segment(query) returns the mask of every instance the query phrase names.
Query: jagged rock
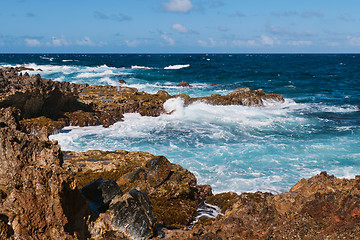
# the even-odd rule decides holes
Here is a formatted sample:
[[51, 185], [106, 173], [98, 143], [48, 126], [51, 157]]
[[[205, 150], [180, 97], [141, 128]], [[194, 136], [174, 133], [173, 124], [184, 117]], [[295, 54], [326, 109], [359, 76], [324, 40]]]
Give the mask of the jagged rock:
[[82, 194], [91, 202], [91, 210], [98, 212], [108, 208], [108, 206], [113, 198], [117, 195], [122, 195], [122, 193], [119, 187], [114, 180], [102, 179], [98, 179], [93, 181], [81, 189]]
[[99, 215], [101, 216], [92, 225], [90, 229], [93, 238], [97, 239], [104, 238], [114, 238], [139, 239], [147, 239], [150, 237], [155, 235], [155, 219], [152, 213], [150, 201], [146, 194], [140, 191], [134, 189], [122, 196], [118, 195], [114, 197], [110, 204], [109, 210]]
[[278, 94], [269, 94], [265, 93], [262, 89], [254, 90], [247, 88], [238, 88], [224, 96], [217, 94], [213, 94], [210, 96], [194, 98], [189, 99], [189, 102], [184, 103], [189, 104], [196, 101], [200, 101], [205, 102], [209, 104], [216, 105], [232, 105], [255, 106], [263, 106], [265, 101], [281, 102], [279, 103], [285, 102], [282, 96]]
[[151, 206], [150, 201], [146, 194], [133, 188], [129, 193], [122, 196], [122, 197], [113, 199], [110, 205], [109, 211], [113, 212], [112, 225], [113, 229], [123, 232], [127, 236], [132, 239], [143, 239], [148, 238], [154, 235], [155, 229], [155, 219], [153, 215]]
[[127, 84], [125, 80], [121, 79], [118, 81], [120, 84]]
[[186, 226], [194, 220], [197, 214], [197, 209], [200, 202], [211, 194], [211, 187], [207, 185], [197, 185], [195, 176], [187, 170], [176, 164], [172, 164], [164, 156], [155, 156], [148, 153], [119, 151], [110, 152], [94, 151], [83, 152], [85, 153], [64, 152], [65, 159], [64, 166], [69, 168], [74, 173], [80, 187], [98, 178], [103, 178], [116, 180], [122, 192], [127, 192], [136, 187], [148, 195], [152, 204], [154, 214], [157, 219], [159, 224], [170, 228], [181, 228]]
[[[39, 239], [69, 239], [73, 236], [78, 236], [81, 238], [87, 237], [87, 228], [85, 224], [85, 218], [87, 206], [78, 191], [70, 186], [73, 181], [65, 171], [61, 168], [62, 160], [62, 153], [58, 144], [50, 141], [45, 135], [41, 138], [34, 135], [21, 132], [18, 120], [19, 115], [19, 111], [13, 108], [0, 108], [0, 190], [1, 194], [0, 207], [0, 214], [2, 221], [6, 220], [11, 226], [11, 229], [0, 226], [3, 237], [5, 230], [7, 235], [11, 234], [10, 238]], [[76, 212], [73, 211], [76, 206]]]
[[234, 193], [224, 193], [208, 198], [208, 201], [221, 207], [225, 216], [219, 216], [214, 220], [197, 224], [189, 231], [177, 232], [169, 233], [167, 239], [207, 239], [208, 234], [214, 234], [212, 239], [236, 239], [240, 237], [242, 239], [357, 239], [360, 233], [360, 175], [353, 179], [340, 179], [322, 172], [322, 173], [311, 178], [309, 180], [303, 179], [296, 184], [289, 192], [276, 195], [258, 192], [254, 193], [243, 193], [239, 195]]
[[184, 82], [180, 82], [180, 83], [176, 85], [179, 87], [191, 87], [193, 86], [188, 83], [189, 82], [182, 81]]

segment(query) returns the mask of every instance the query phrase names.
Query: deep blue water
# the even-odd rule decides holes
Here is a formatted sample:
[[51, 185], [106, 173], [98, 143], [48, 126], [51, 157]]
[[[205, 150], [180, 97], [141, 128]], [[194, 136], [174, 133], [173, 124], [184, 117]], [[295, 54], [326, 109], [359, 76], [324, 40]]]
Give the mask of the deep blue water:
[[[288, 191], [290, 187], [303, 177], [307, 178], [324, 170], [339, 177], [353, 177], [360, 174], [360, 55], [352, 54], [239, 54], [174, 54], [129, 55], [103, 54], [64, 54], [28, 55], [0, 55], [0, 65], [20, 65], [43, 70], [28, 72], [32, 74], [40, 73], [44, 78], [61, 81], [80, 83], [117, 85], [119, 79], [124, 79], [129, 87], [135, 87], [142, 91], [154, 93], [161, 89], [173, 94], [184, 93], [194, 96], [204, 96], [213, 93], [226, 94], [238, 87], [261, 88], [266, 92], [282, 94], [287, 101], [283, 104], [267, 103], [265, 107], [219, 106], [211, 106], [201, 103], [196, 103], [185, 108], [179, 98], [166, 103], [167, 109], [177, 109], [173, 115], [163, 115], [157, 118], [142, 117], [137, 114], [125, 114], [125, 122], [120, 122], [106, 129], [100, 126], [83, 128], [71, 127], [51, 137], [58, 140], [64, 150], [81, 151], [91, 149], [113, 150], [118, 149], [147, 151], [159, 155], [164, 155], [173, 162], [178, 163], [195, 173], [200, 183], [210, 183], [216, 192], [232, 190], [237, 192], [262, 190], [275, 192]], [[194, 88], [180, 88], [175, 85], [183, 80], [189, 82]]]

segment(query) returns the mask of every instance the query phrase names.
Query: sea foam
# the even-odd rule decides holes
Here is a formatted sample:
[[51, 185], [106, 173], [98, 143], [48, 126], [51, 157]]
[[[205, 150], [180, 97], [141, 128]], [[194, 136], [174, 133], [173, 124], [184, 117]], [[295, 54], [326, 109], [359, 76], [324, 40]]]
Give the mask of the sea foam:
[[182, 65], [171, 65], [163, 68], [166, 70], [176, 70], [184, 68], [190, 67], [190, 64], [186, 64]]

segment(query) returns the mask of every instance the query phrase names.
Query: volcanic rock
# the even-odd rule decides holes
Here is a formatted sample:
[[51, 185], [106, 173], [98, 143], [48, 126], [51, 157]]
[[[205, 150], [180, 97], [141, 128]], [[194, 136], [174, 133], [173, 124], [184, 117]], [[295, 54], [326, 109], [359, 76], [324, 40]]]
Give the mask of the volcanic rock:
[[102, 179], [98, 179], [93, 181], [81, 189], [82, 194], [92, 203], [90, 206], [92, 208], [91, 210], [98, 212], [108, 208], [108, 206], [112, 199], [117, 195], [122, 195], [122, 193], [119, 187], [114, 180]]
[[303, 179], [294, 186], [289, 192], [276, 195], [258, 192], [254, 193], [243, 193], [239, 195], [234, 193], [224, 193], [209, 197], [207, 201], [213, 204], [217, 204], [222, 210], [224, 214], [211, 221], [196, 224], [190, 231], [176, 232], [169, 234], [167, 239], [206, 239], [210, 236], [214, 239], [358, 239], [360, 232], [360, 177], [358, 176], [354, 179], [340, 179], [333, 176], [329, 176], [326, 172], [322, 173], [311, 178], [309, 180]]
[[192, 85], [191, 85], [187, 82], [183, 81], [178, 84], [176, 85], [179, 87], [192, 87]]
[[187, 170], [176, 164], [172, 164], [164, 156], [155, 156], [148, 153], [140, 152], [114, 151], [115, 152], [92, 151], [82, 153], [70, 152], [64, 152], [64, 167], [69, 169], [73, 173], [79, 187], [83, 186], [96, 179], [100, 178], [116, 180], [122, 192], [127, 192], [135, 188], [137, 188], [149, 196], [153, 209], [154, 214], [157, 219], [159, 224], [171, 228], [181, 228], [186, 226], [194, 220], [197, 214], [197, 209], [200, 202], [211, 194], [211, 187], [207, 185], [197, 185], [195, 176]]
[[118, 81], [120, 84], [127, 84], [125, 80], [121, 79]]
[[[0, 190], [1, 194], [0, 207], [0, 228], [1, 236], [5, 236], [16, 239], [69, 239], [73, 236], [77, 236], [84, 239], [87, 235], [87, 228], [85, 224], [85, 217], [87, 213], [87, 204], [82, 198], [79, 192], [71, 186], [73, 181], [61, 167], [62, 161], [62, 153], [59, 145], [55, 142], [49, 141], [46, 136], [40, 137], [19, 131], [20, 127], [18, 120], [20, 116], [19, 110], [12, 108], [0, 108]], [[2, 222], [8, 224], [4, 226]]]

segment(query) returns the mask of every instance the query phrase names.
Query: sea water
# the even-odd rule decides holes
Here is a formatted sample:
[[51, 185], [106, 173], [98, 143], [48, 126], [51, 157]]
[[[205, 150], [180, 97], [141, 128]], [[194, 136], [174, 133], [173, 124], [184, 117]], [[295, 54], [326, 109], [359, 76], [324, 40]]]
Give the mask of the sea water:
[[[86, 127], [67, 127], [50, 138], [58, 140], [63, 150], [84, 151], [91, 149], [110, 150], [146, 151], [156, 155], [164, 155], [172, 162], [177, 163], [190, 170], [196, 175], [199, 184], [210, 184], [215, 192], [233, 191], [237, 192], [252, 191], [269, 191], [275, 193], [286, 191], [301, 178], [308, 178], [324, 170], [338, 177], [350, 178], [360, 174], [360, 55], [352, 54], [304, 54], [270, 54], [265, 55], [227, 54], [83, 54], [35, 54], [19, 55], [0, 55], [0, 66], [15, 66], [22, 65], [34, 69], [30, 74], [40, 73], [43, 78], [67, 82], [118, 86], [121, 78], [128, 83], [124, 86], [135, 87], [140, 91], [155, 93], [159, 90], [164, 90], [172, 94], [186, 93], [193, 97], [211, 95], [211, 93], [226, 94], [239, 87], [262, 88], [265, 92], [283, 94], [285, 103], [265, 102], [265, 107], [223, 106], [214, 106], [199, 102], [194, 103], [186, 107], [181, 99], [177, 98], [168, 100], [165, 104], [165, 109], [173, 114], [164, 114], [158, 117], [143, 117], [136, 113], [124, 114], [124, 121], [116, 123], [108, 128], [100, 126]], [[186, 88], [175, 86], [182, 81], [188, 82], [194, 87]]]

